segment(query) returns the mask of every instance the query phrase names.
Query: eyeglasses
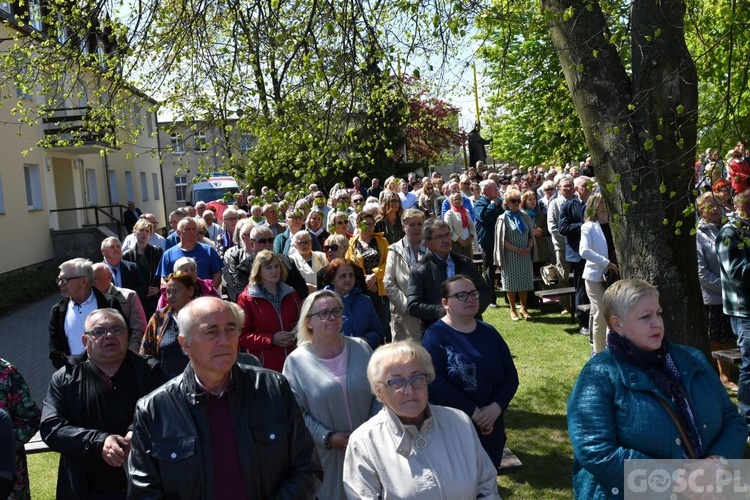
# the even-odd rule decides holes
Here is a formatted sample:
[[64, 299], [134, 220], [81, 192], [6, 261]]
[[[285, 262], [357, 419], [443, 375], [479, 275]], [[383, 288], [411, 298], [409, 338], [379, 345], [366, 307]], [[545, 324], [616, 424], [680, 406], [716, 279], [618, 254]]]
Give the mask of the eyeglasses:
[[198, 234], [200, 236], [205, 236], [206, 233], [203, 231], [198, 231], [197, 235]]
[[403, 378], [394, 378], [386, 381], [385, 383], [392, 392], [403, 391], [408, 383], [412, 389], [417, 390], [424, 388], [427, 384], [427, 374], [421, 373], [420, 374], [416, 374], [407, 379]]
[[236, 221], [239, 219], [236, 217], [227, 217], [222, 220], [226, 221]]
[[122, 336], [125, 332], [125, 328], [118, 326], [113, 326], [109, 327], [96, 327], [90, 331], [84, 332], [86, 334], [90, 336], [95, 339], [99, 339], [110, 333], [114, 336]]
[[544, 191], [546, 192], [550, 191], [554, 191], [554, 188], [545, 188]]
[[334, 252], [339, 250], [340, 246], [337, 244], [333, 244], [331, 245], [324, 245], [323, 247], [324, 251], [329, 252], [327, 251], [332, 251]]
[[308, 317], [317, 316], [320, 318], [318, 319], [325, 321], [330, 319], [331, 317], [340, 318], [342, 317], [344, 312], [343, 308], [337, 307], [333, 309], [324, 309], [315, 313], [308, 314]]
[[365, 201], [362, 199], [353, 199], [352, 202], [353, 203], [357, 204], [362, 203]]
[[426, 239], [428, 240], [443, 240], [450, 239], [450, 232], [447, 233], [430, 236], [432, 237], [428, 238]]
[[480, 294], [478, 290], [474, 290], [470, 292], [458, 292], [452, 295], [450, 295], [446, 298], [455, 298], [460, 301], [463, 302], [467, 301], [470, 298], [474, 300], [478, 299]]
[[269, 238], [251, 239], [252, 242], [262, 244], [270, 244], [275, 242], [274, 238], [270, 237]]
[[85, 276], [74, 276], [72, 277], [58, 277], [57, 276], [56, 281], [58, 285], [67, 285], [70, 280], [79, 279], [79, 278], [83, 278]]
[[336, 225], [347, 225], [347, 221], [343, 220], [340, 220], [335, 222]]
[[508, 203], [519, 203], [522, 201], [518, 198], [508, 199]]
[[371, 221], [372, 222], [363, 222], [359, 225], [363, 225], [367, 227], [374, 227], [375, 225], [375, 223]]

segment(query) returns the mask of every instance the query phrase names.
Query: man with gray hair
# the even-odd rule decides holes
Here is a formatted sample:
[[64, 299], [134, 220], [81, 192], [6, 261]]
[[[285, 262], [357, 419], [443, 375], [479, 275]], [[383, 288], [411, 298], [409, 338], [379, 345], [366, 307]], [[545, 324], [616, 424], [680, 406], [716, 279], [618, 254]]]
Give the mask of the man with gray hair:
[[85, 317], [85, 325], [78, 339], [83, 348], [83, 353], [71, 357], [71, 362], [53, 375], [44, 404], [40, 428], [41, 437], [51, 450], [60, 453], [56, 499], [125, 499], [128, 483], [124, 467], [130, 447], [132, 434], [130, 430], [137, 400], [163, 383], [164, 377], [158, 362], [152, 358], [148, 360], [128, 350], [128, 330], [119, 310], [104, 308], [92, 312]]
[[215, 223], [215, 215], [213, 211], [206, 208], [203, 212], [202, 217], [205, 223], [206, 227], [206, 235], [211, 241], [216, 242], [221, 238], [222, 233], [222, 229], [219, 225]]
[[177, 320], [180, 332], [178, 340], [190, 361], [184, 373], [142, 399], [136, 405], [128, 467], [130, 482], [128, 493], [131, 498], [150, 497], [191, 499], [220, 498], [280, 498], [313, 499], [322, 484], [323, 471], [312, 439], [287, 380], [279, 373], [237, 363], [239, 335], [244, 324], [244, 311], [235, 304], [210, 297], [202, 297], [194, 300], [182, 309]]
[[106, 296], [106, 294], [116, 299], [120, 305], [130, 331], [130, 348], [133, 352], [139, 353], [141, 341], [147, 325], [147, 319], [141, 302], [136, 292], [130, 289], [117, 287], [111, 282], [111, 274], [107, 265], [103, 263], [95, 263], [93, 267], [94, 280], [93, 281], [94, 288]]
[[218, 289], [222, 277], [221, 272], [223, 265], [221, 258], [215, 249], [210, 246], [197, 241], [197, 224], [193, 218], [183, 218], [178, 225], [178, 232], [180, 236], [180, 241], [178, 245], [164, 252], [155, 275], [161, 276], [163, 285], [165, 285], [167, 276], [174, 271], [174, 263], [182, 257], [191, 257], [196, 261], [198, 268], [198, 277], [204, 279], [211, 279], [214, 287]]
[[[548, 229], [551, 234], [553, 245], [555, 250], [556, 264], [557, 271], [560, 278], [560, 286], [567, 286], [569, 273], [571, 268], [569, 263], [566, 259], [566, 237], [561, 234], [559, 228], [560, 211], [564, 202], [575, 197], [574, 180], [570, 175], [561, 175], [558, 181], [559, 195], [550, 201], [547, 207], [547, 219]], [[561, 297], [560, 303], [563, 308], [562, 315], [568, 314], [568, 310], [571, 306], [569, 297]]]
[[62, 263], [59, 267], [60, 271], [57, 281], [63, 299], [52, 307], [50, 314], [49, 329], [49, 357], [55, 368], [60, 368], [69, 364], [69, 356], [80, 354], [84, 351], [85, 344], [80, 342], [85, 329], [85, 321], [89, 314], [96, 310], [104, 308], [113, 308], [123, 314], [117, 299], [103, 293], [93, 287], [94, 278], [92, 261], [82, 258], [76, 258]]
[[497, 307], [496, 297], [494, 293], [496, 280], [496, 267], [494, 261], [495, 227], [497, 220], [504, 212], [502, 200], [498, 195], [498, 191], [497, 184], [491, 179], [481, 181], [480, 185], [483, 195], [475, 202], [476, 225], [477, 239], [482, 250], [483, 270], [485, 279], [489, 285], [493, 292], [492, 297], [492, 301], [489, 306], [495, 308]]
[[422, 234], [427, 251], [421, 261], [411, 270], [407, 292], [407, 313], [412, 316], [421, 319], [423, 330], [446, 314], [441, 302], [441, 286], [444, 281], [458, 274], [463, 274], [470, 278], [479, 292], [479, 310], [477, 315], [480, 320], [481, 315], [491, 302], [494, 292], [479, 272], [471, 259], [462, 255], [451, 252], [451, 230], [447, 223], [439, 219], [429, 219], [424, 222]]

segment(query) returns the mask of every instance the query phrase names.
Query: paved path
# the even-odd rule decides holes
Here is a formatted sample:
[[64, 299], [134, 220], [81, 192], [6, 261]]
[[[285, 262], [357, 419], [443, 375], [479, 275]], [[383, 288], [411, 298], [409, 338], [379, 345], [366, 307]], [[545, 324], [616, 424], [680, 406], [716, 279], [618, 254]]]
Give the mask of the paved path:
[[35, 402], [41, 410], [51, 377], [55, 370], [49, 359], [48, 332], [50, 308], [61, 299], [59, 293], [39, 300], [39, 301], [15, 313], [0, 319], [0, 357], [15, 365], [28, 384]]

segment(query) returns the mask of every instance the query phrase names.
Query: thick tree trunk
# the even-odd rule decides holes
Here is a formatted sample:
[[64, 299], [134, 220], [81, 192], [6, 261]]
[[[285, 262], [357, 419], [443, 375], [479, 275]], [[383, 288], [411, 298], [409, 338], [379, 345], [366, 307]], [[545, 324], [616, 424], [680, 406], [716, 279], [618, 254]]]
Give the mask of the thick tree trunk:
[[683, 22], [685, 8], [682, 0], [634, 1], [629, 24], [632, 31], [632, 80], [620, 55], [610, 42], [606, 19], [598, 3], [572, 0], [542, 0], [553, 42], [584, 131], [609, 210], [623, 277], [645, 279], [659, 287], [668, 337], [683, 343], [707, 349], [700, 288], [698, 283], [695, 241], [689, 232], [695, 221], [690, 216], [678, 227], [684, 209], [690, 205], [691, 183], [695, 154], [697, 99], [697, 73], [684, 41]]

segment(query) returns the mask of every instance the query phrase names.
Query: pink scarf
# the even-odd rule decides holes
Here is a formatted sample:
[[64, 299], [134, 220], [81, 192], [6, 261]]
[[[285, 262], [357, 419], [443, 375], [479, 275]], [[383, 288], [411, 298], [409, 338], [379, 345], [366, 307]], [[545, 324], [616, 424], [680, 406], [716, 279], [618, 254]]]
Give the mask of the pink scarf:
[[462, 206], [458, 207], [456, 207], [451, 204], [450, 207], [451, 207], [451, 211], [459, 213], [461, 216], [462, 227], [465, 228], [469, 228], [469, 223], [468, 212], [466, 208]]

